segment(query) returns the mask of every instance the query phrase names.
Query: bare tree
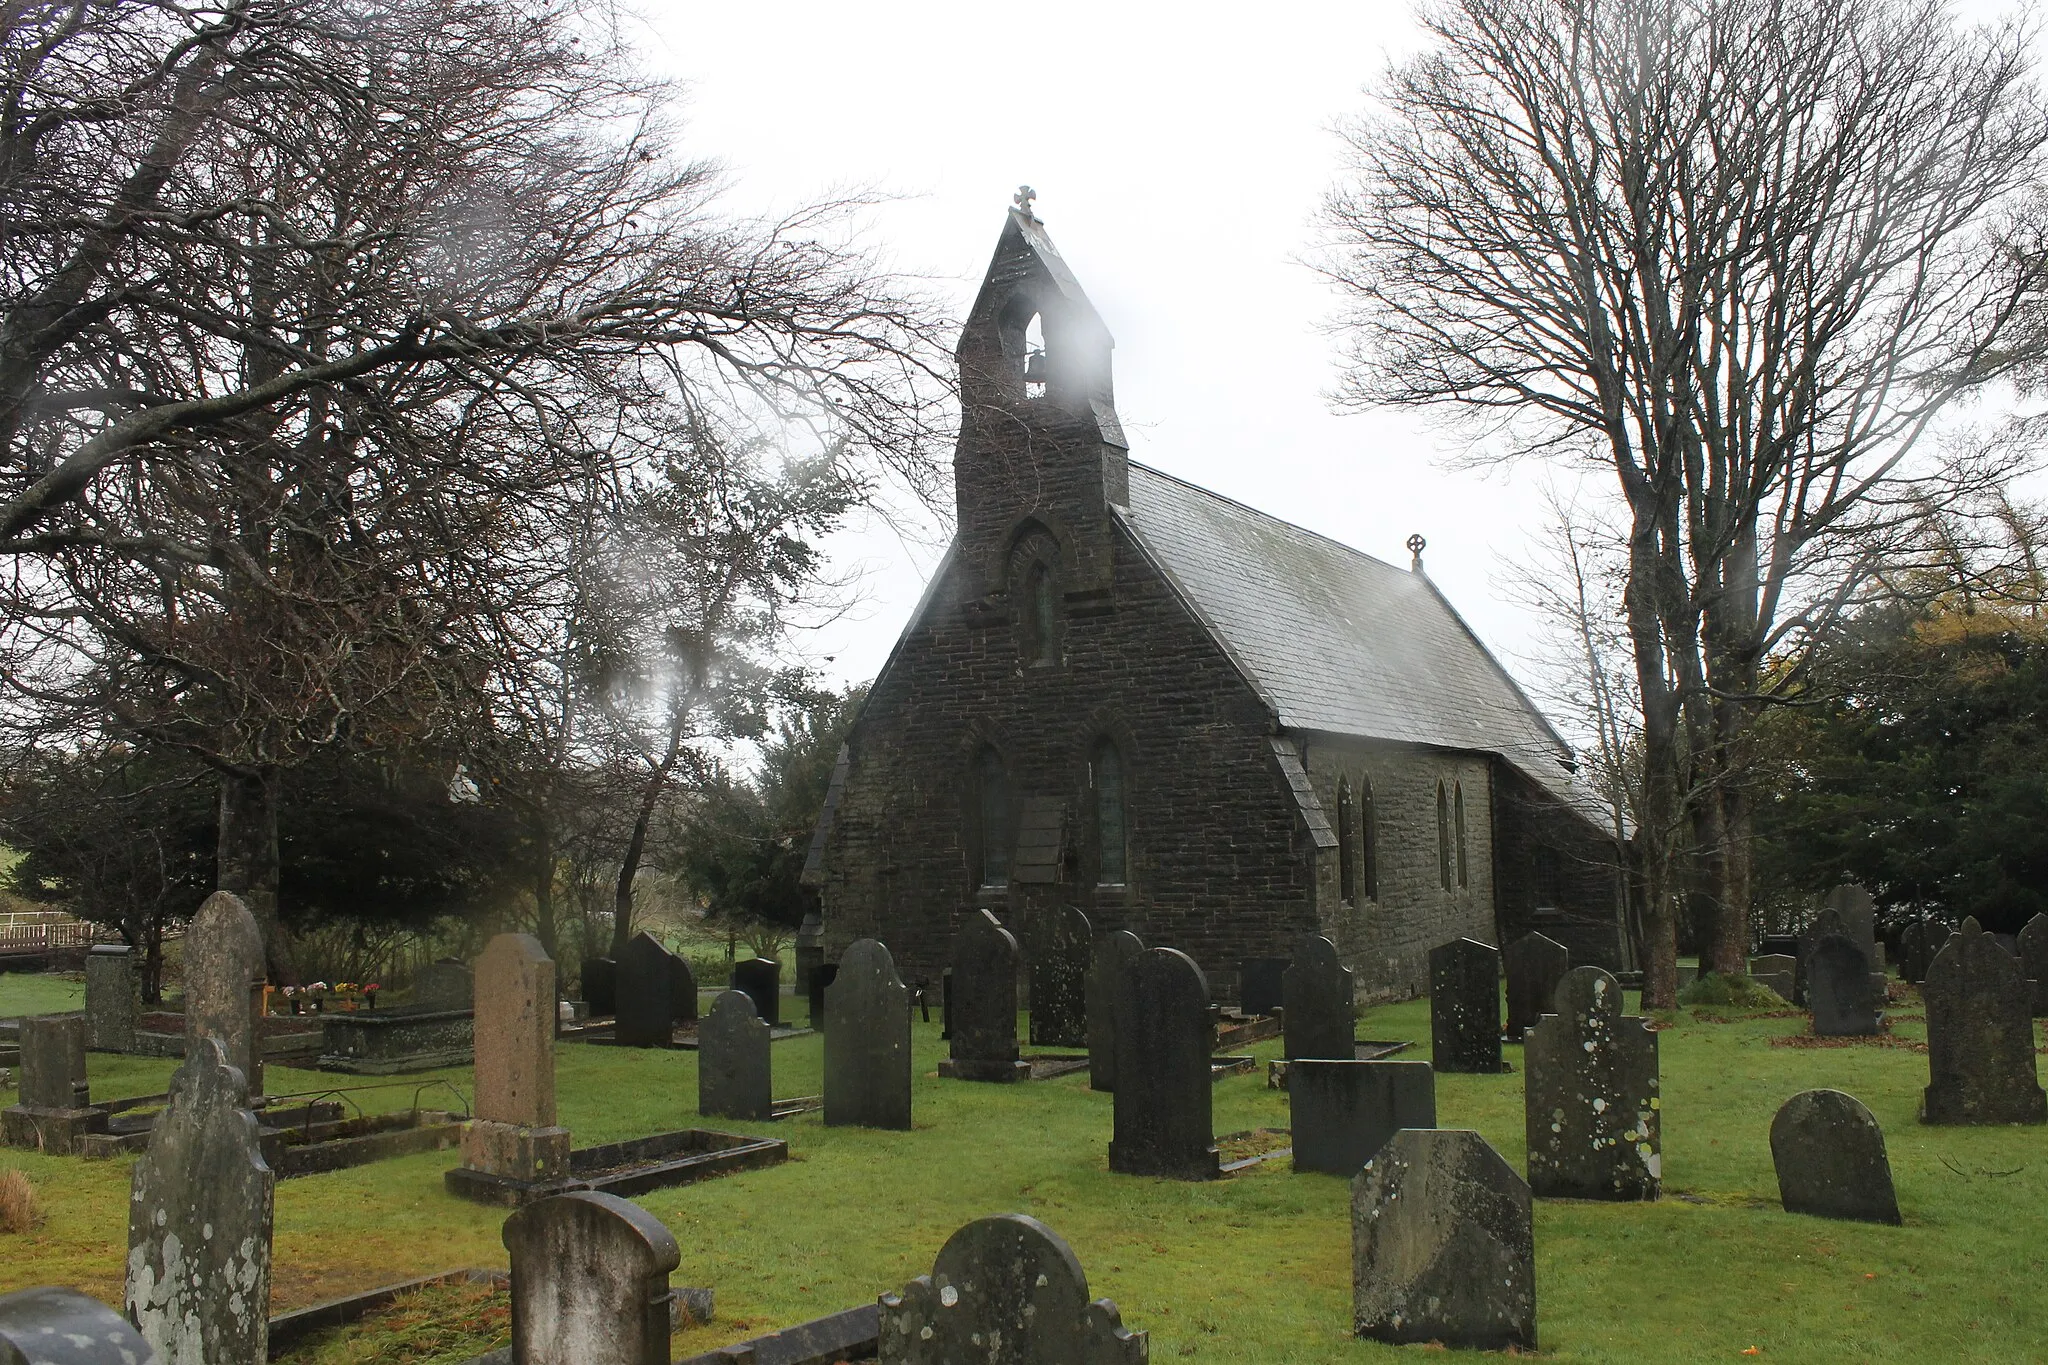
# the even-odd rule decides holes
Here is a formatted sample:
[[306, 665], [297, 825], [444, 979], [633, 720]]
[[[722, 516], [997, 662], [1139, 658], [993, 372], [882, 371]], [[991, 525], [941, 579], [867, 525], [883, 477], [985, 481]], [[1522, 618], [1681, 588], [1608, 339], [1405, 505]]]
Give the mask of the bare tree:
[[1711, 970], [1739, 971], [1748, 948], [1749, 804], [1744, 775], [1752, 724], [1772, 693], [1765, 660], [1803, 647], [1875, 567], [1864, 552], [1957, 476], [1923, 439], [1959, 398], [2026, 366], [2027, 299], [2039, 285], [2042, 257], [2008, 219], [2039, 176], [2048, 133], [2018, 28], [1959, 32], [1938, 0], [1450, 0], [1422, 16], [1432, 46], [1376, 86], [1381, 112], [1350, 126], [1351, 176], [1328, 200], [1329, 275], [1349, 300], [1352, 342], [1342, 401], [1444, 406], [1508, 440], [1507, 453], [1596, 461], [1613, 471], [1629, 518], [1626, 610], [1643, 720], [1647, 999], [1662, 1006], [1675, 1000], [1674, 886], [1657, 880], [1686, 821], [1714, 915], [1704, 957]]

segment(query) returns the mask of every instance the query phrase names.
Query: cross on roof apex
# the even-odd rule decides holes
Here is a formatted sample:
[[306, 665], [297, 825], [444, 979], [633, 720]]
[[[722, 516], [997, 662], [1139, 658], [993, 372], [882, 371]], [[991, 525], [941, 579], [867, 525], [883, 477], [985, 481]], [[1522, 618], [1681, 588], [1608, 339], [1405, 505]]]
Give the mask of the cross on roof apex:
[[1035, 191], [1030, 185], [1021, 185], [1013, 199], [1013, 205], [1028, 218], [1037, 221], [1033, 208], [1033, 202], [1037, 196]]

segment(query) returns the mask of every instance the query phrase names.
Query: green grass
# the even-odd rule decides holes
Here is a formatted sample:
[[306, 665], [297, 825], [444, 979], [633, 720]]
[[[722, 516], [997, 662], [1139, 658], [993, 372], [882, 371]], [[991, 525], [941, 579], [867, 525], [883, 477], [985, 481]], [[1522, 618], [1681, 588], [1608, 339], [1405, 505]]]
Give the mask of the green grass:
[[83, 974], [0, 972], [0, 1018], [81, 1010], [84, 1003], [84, 979]]
[[[1804, 1032], [1804, 1019], [1698, 1008], [1661, 1033], [1666, 1197], [1652, 1206], [1540, 1201], [1536, 1213], [1539, 1325], [1545, 1355], [1571, 1362], [2042, 1360], [2048, 1357], [2048, 1302], [2037, 1289], [2048, 1266], [2048, 1128], [1927, 1129], [1914, 1118], [1926, 1056], [1899, 1046], [1781, 1047], [1770, 1039]], [[1150, 1330], [1154, 1360], [1300, 1365], [1404, 1358], [1349, 1338], [1349, 1187], [1337, 1178], [1292, 1174], [1281, 1160], [1224, 1182], [1193, 1184], [1114, 1177], [1105, 1170], [1111, 1099], [1086, 1090], [1085, 1075], [1012, 1087], [938, 1081], [933, 1073], [943, 1048], [936, 1024], [917, 1027], [916, 1131], [889, 1133], [824, 1128], [816, 1115], [746, 1129], [788, 1137], [794, 1159], [776, 1168], [643, 1196], [684, 1247], [676, 1282], [716, 1288], [718, 1321], [677, 1336], [679, 1356], [862, 1302], [924, 1271], [949, 1233], [974, 1216], [1017, 1210], [1042, 1218], [1075, 1247], [1095, 1293], [1116, 1299], [1129, 1326]], [[504, 1265], [498, 1213], [449, 1198], [439, 1180], [452, 1155], [441, 1152], [279, 1185], [273, 1297], [281, 1309], [447, 1267]], [[1906, 1227], [1886, 1228], [1791, 1216], [1778, 1210], [1767, 1135], [1774, 1108], [1795, 1091], [1825, 1084], [1857, 1094], [1885, 1126]], [[41, 1189], [50, 1220], [39, 1232], [0, 1243], [0, 1292], [43, 1281], [71, 1283], [118, 1303], [128, 1162], [94, 1164], [8, 1152]], [[562, 1115], [582, 1145], [694, 1124], [695, 1056], [569, 1044], [557, 1051]], [[1523, 1164], [1521, 1075], [1440, 1077], [1439, 1122], [1479, 1129], [1517, 1169]], [[439, 1316], [429, 1297], [387, 1320], [335, 1336], [295, 1361], [461, 1360], [483, 1337], [429, 1347], [416, 1323]], [[1216, 1131], [1287, 1124], [1285, 1094], [1265, 1090], [1262, 1071], [1217, 1085]], [[94, 1055], [91, 1076], [99, 1097], [160, 1089], [171, 1064]], [[812, 1037], [774, 1045], [778, 1095], [817, 1093], [822, 1040]], [[1411, 1056], [1427, 1057], [1427, 1004], [1417, 1001], [1369, 1012], [1360, 1036], [1419, 1040]], [[271, 1093], [326, 1087], [350, 1079], [271, 1068]], [[368, 1108], [404, 1108], [421, 1077], [360, 1097]], [[1910, 1004], [1899, 1037], [1922, 1037]], [[451, 1301], [447, 1315], [477, 1317], [473, 1306]]]

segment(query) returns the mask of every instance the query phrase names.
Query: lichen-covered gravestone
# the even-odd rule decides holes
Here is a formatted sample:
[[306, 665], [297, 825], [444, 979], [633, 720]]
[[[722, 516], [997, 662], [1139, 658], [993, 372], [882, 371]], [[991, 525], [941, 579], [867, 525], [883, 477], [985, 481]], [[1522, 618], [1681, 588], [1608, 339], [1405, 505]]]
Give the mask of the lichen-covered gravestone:
[[1642, 1018], [1622, 1015], [1623, 993], [1615, 978], [1598, 967], [1582, 967], [1569, 972], [1557, 991], [1554, 1010], [1528, 1032], [1526, 1041], [1525, 1116], [1529, 1185], [1537, 1196], [1616, 1200], [1651, 1200], [1659, 1196], [1661, 1154], [1658, 1039]]
[[1289, 1064], [1288, 1089], [1294, 1170], [1354, 1177], [1398, 1129], [1435, 1127], [1434, 1074], [1430, 1063], [1418, 1061], [1300, 1059]]
[[1432, 1059], [1438, 1073], [1498, 1073], [1503, 1069], [1501, 1051], [1500, 954], [1492, 946], [1467, 938], [1461, 938], [1432, 949], [1429, 956]]
[[953, 1079], [1006, 1082], [1029, 1078], [1030, 1065], [1020, 1060], [1017, 1039], [1017, 981], [1020, 957], [1015, 939], [987, 909], [972, 911], [954, 938], [951, 965], [950, 1055], [938, 1068], [941, 1076]]
[[17, 1104], [0, 1111], [0, 1133], [8, 1145], [60, 1155], [73, 1154], [82, 1135], [106, 1131], [109, 1111], [91, 1105], [86, 1077], [87, 1022], [81, 1014], [31, 1016], [21, 1021], [19, 1036], [21, 1061]]
[[1807, 997], [1812, 1016], [1812, 1031], [1815, 1036], [1869, 1036], [1881, 1032], [1883, 997], [1873, 989], [1871, 962], [1858, 942], [1847, 935], [1832, 932], [1820, 936], [1811, 949], [1807, 966]]
[[1085, 1274], [1070, 1247], [1041, 1222], [1023, 1215], [1010, 1214], [980, 1219], [955, 1232], [940, 1251], [931, 1274], [913, 1279], [900, 1293], [882, 1295], [879, 1304], [879, 1361], [884, 1365], [1140, 1365], [1148, 1359], [1147, 1334], [1124, 1329], [1114, 1302], [1090, 1299]]
[[780, 960], [757, 957], [736, 962], [731, 972], [731, 988], [743, 991], [753, 999], [758, 1016], [772, 1028], [780, 1024]]
[[464, 1168], [494, 1176], [526, 1181], [549, 1180], [568, 1173], [570, 1132], [557, 1124], [554, 1066], [555, 1014], [555, 965], [533, 935], [509, 933], [494, 936], [476, 964], [475, 1059], [475, 1116], [465, 1130], [462, 1147]]
[[1540, 933], [1530, 933], [1510, 944], [1501, 957], [1506, 980], [1507, 1017], [1506, 1038], [1511, 1042], [1521, 1043], [1526, 1029], [1535, 1025], [1554, 1000], [1558, 985], [1570, 969], [1568, 947]]
[[1088, 1045], [1087, 982], [1093, 936], [1090, 921], [1079, 908], [1063, 904], [1040, 915], [1033, 921], [1030, 949], [1030, 1041], [1034, 1046], [1081, 1047]]
[[745, 992], [730, 990], [720, 993], [700, 1027], [698, 1037], [699, 1115], [762, 1121], [773, 1119], [770, 1027], [757, 1016], [753, 1000]]
[[671, 1273], [681, 1261], [677, 1241], [660, 1221], [631, 1201], [593, 1191], [575, 1191], [529, 1203], [506, 1220], [501, 1235], [510, 1257], [512, 1312], [512, 1360], [522, 1365], [670, 1365]]
[[828, 1023], [824, 1051], [823, 1108], [825, 1124], [908, 1130], [912, 1125], [909, 991], [900, 979], [887, 948], [875, 939], [860, 939], [849, 947], [827, 992]]
[[1334, 946], [1324, 935], [1304, 935], [1296, 944], [1293, 960], [1283, 974], [1284, 1032], [1283, 1053], [1289, 1061], [1299, 1058], [1355, 1059], [1353, 988], [1354, 972], [1343, 966]]
[[1135, 956], [1126, 967], [1113, 1007], [1117, 1062], [1109, 1169], [1121, 1174], [1207, 1180], [1220, 1174], [1220, 1157], [1213, 1136], [1209, 987], [1197, 964], [1176, 949], [1155, 948]]
[[2019, 954], [2024, 975], [2032, 981], [2031, 1013], [2036, 1017], [2048, 1016], [2048, 913], [2037, 913], [2023, 928], [2018, 937]]
[[2048, 1099], [2039, 1085], [2031, 1013], [2031, 988], [2018, 960], [1970, 918], [1932, 960], [1924, 986], [1930, 1081], [1923, 1094], [1922, 1120], [1934, 1124], [2041, 1123], [2048, 1120]]
[[169, 1102], [132, 1172], [126, 1281], [126, 1312], [165, 1365], [263, 1365], [267, 1357], [274, 1176], [261, 1154], [257, 1122], [249, 1109], [245, 1082], [216, 1038], [195, 1039], [171, 1083]]
[[0, 1365], [143, 1365], [150, 1360], [150, 1346], [125, 1318], [100, 1302], [70, 1288], [43, 1286], [0, 1295]]
[[1361, 1337], [1396, 1344], [1435, 1342], [1458, 1348], [1535, 1350], [1537, 1345], [1531, 1189], [1476, 1132], [1463, 1130], [1405, 1129], [1396, 1133], [1354, 1180], [1352, 1206], [1355, 1333]]
[[88, 1033], [87, 1044], [92, 1050], [123, 1053], [133, 1050], [140, 1004], [135, 955], [127, 944], [94, 944], [86, 958], [85, 1005]]
[[208, 897], [190, 923], [184, 938], [184, 1005], [188, 1051], [196, 1038], [214, 1038], [224, 1046], [230, 1064], [242, 1073], [252, 1097], [263, 1092], [260, 1045], [253, 1001], [266, 972], [261, 930], [245, 904], [230, 892], [217, 892]]
[[1097, 940], [1091, 956], [1087, 987], [1087, 1021], [1090, 1064], [1090, 1089], [1109, 1094], [1114, 1091], [1116, 1062], [1114, 1006], [1130, 963], [1145, 951], [1142, 940], [1130, 931], [1115, 931]]
[[1901, 1222], [1882, 1130], [1874, 1116], [1860, 1101], [1838, 1090], [1820, 1089], [1799, 1093], [1782, 1104], [1771, 1125], [1770, 1140], [1783, 1206], [1786, 1212], [1897, 1225]]
[[615, 982], [615, 1040], [622, 1045], [640, 1047], [669, 1047], [673, 1042], [674, 1014], [672, 992], [674, 980], [673, 955], [661, 942], [643, 930], [630, 940], [618, 961]]

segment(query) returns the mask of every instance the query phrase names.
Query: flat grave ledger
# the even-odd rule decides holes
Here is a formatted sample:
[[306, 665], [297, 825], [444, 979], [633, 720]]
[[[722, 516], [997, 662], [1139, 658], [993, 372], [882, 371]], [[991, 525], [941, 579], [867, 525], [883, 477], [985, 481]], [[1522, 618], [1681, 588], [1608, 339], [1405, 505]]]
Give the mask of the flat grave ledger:
[[468, 1004], [451, 1008], [418, 1007], [325, 1014], [321, 1020], [323, 1046], [317, 1064], [321, 1070], [363, 1075], [388, 1075], [470, 1064], [474, 1056], [474, 1014]]
[[1430, 1001], [1433, 1065], [1438, 1073], [1497, 1073], [1503, 1070], [1501, 1047], [1500, 954], [1491, 946], [1465, 937], [1430, 950]]
[[1779, 1108], [1770, 1128], [1770, 1146], [1785, 1212], [1896, 1225], [1902, 1223], [1881, 1127], [1866, 1106], [1851, 1096], [1837, 1090], [1817, 1089], [1794, 1095]]

